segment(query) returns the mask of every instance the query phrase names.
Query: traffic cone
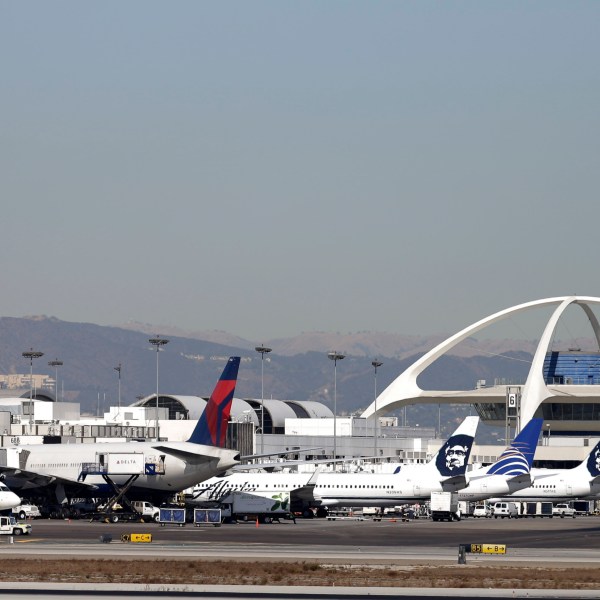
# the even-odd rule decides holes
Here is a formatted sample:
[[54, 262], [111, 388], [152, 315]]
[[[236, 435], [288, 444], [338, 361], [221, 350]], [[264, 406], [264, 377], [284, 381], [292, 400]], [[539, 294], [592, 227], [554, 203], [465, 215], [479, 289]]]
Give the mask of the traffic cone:
[[256, 518], [256, 525], [255, 525], [257, 529], [259, 526], [259, 520], [257, 516]]

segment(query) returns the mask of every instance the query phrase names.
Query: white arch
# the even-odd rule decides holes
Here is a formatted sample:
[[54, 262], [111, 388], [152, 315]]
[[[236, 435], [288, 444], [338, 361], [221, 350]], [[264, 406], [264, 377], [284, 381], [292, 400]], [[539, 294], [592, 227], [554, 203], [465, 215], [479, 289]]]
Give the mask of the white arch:
[[532, 301], [500, 311], [477, 322], [460, 331], [435, 347], [410, 366], [393, 381], [361, 415], [365, 418], [403, 406], [425, 395], [431, 398], [431, 391], [424, 391], [417, 384], [417, 378], [426, 368], [460, 342], [484, 328], [513, 314], [537, 307], [559, 304], [547, 323], [535, 353], [526, 383], [522, 390], [521, 407], [522, 422], [527, 422], [533, 415], [543, 400], [554, 394], [548, 390], [543, 377], [543, 363], [559, 318], [570, 304], [576, 303], [580, 305], [589, 319], [597, 341], [600, 347], [600, 327], [594, 314], [587, 304], [600, 304], [600, 298], [580, 296], [565, 296]]

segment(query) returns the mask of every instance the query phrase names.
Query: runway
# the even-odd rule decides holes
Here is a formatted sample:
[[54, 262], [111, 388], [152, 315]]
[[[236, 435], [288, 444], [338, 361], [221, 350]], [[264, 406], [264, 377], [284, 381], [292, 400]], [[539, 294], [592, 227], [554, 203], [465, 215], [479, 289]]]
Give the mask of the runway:
[[[368, 564], [456, 564], [459, 544], [505, 544], [508, 554], [500, 556], [468, 555], [468, 560], [488, 563], [542, 565], [575, 563], [580, 564], [600, 564], [600, 517], [581, 517], [576, 519], [527, 519], [483, 520], [467, 519], [454, 523], [433, 522], [429, 520], [402, 521], [329, 521], [320, 519], [291, 521], [257, 526], [252, 523], [197, 527], [189, 524], [184, 527], [162, 527], [155, 523], [100, 523], [96, 522], [37, 520], [32, 522], [32, 536], [14, 538], [12, 544], [7, 536], [0, 536], [0, 555], [4, 557], [15, 556], [28, 556], [123, 557], [184, 559], [189, 557], [243, 561], [266, 559], [281, 561], [319, 560], [333, 563]], [[151, 534], [151, 543], [122, 542], [121, 537], [134, 533]], [[112, 539], [107, 544], [99, 540]]]
[[[576, 519], [465, 520], [451, 523], [434, 522], [429, 520], [401, 521], [330, 521], [319, 519], [256, 526], [252, 523], [197, 527], [189, 524], [184, 527], [162, 526], [155, 523], [104, 523], [80, 521], [34, 520], [31, 537], [0, 536], [0, 559], [18, 558], [43, 560], [57, 559], [74, 562], [78, 559], [120, 559], [124, 561], [189, 560], [224, 560], [239, 564], [259, 561], [279, 563], [285, 572], [285, 563], [317, 562], [321, 565], [378, 565], [455, 567], [458, 562], [458, 545], [468, 543], [506, 544], [507, 555], [467, 555], [467, 565], [562, 568], [588, 566], [597, 567], [600, 563], [600, 517], [581, 517]], [[149, 584], [139, 585], [21, 583], [0, 583], [0, 597], [43, 600], [59, 596], [72, 598], [109, 597], [114, 600], [143, 596], [145, 600], [179, 598], [264, 598], [270, 600], [310, 600], [318, 598], [351, 599], [401, 597], [405, 599], [451, 597], [474, 598], [597, 598], [598, 591], [510, 589], [504, 590], [467, 588], [339, 587], [329, 586], [209, 585]], [[131, 543], [120, 539], [133, 533], [150, 534], [151, 542]]]

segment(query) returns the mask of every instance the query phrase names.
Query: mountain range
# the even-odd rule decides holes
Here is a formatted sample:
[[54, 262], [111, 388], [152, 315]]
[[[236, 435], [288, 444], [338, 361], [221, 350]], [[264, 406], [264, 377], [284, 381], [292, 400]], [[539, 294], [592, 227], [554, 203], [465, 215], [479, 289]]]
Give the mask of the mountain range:
[[[138, 398], [155, 393], [158, 361], [159, 393], [208, 396], [228, 356], [240, 355], [242, 360], [236, 392], [237, 397], [261, 398], [261, 356], [255, 350], [256, 343], [222, 332], [187, 332], [136, 323], [114, 326], [69, 322], [46, 316], [0, 318], [0, 374], [29, 373], [29, 361], [21, 353], [32, 348], [44, 352], [44, 356], [33, 361], [33, 372], [54, 376], [55, 370], [47, 362], [57, 359], [63, 362], [58, 371], [58, 387], [64, 391], [63, 399], [80, 403], [82, 413], [100, 414], [118, 402], [119, 373], [114, 367], [121, 366], [121, 403], [128, 406]], [[274, 350], [264, 357], [264, 395], [269, 398], [319, 401], [333, 408], [334, 368], [326, 353], [333, 349], [345, 353], [345, 358], [337, 362], [337, 405], [339, 414], [359, 414], [373, 401], [375, 393], [374, 371], [371, 362], [375, 356], [384, 363], [377, 372], [377, 391], [380, 392], [410, 364], [446, 336], [419, 337], [367, 332], [351, 334], [312, 332], [290, 338], [259, 341]], [[531, 359], [531, 348], [528, 342], [468, 339], [454, 354], [442, 357], [423, 373], [418, 382], [426, 389], [472, 389], [482, 378], [492, 383], [497, 377], [512, 382], [524, 382]], [[443, 407], [443, 419], [432, 405], [418, 405], [407, 408], [408, 423], [436, 427], [439, 419], [450, 427], [468, 411], [468, 406]], [[170, 340], [158, 356], [148, 340], [158, 334]]]

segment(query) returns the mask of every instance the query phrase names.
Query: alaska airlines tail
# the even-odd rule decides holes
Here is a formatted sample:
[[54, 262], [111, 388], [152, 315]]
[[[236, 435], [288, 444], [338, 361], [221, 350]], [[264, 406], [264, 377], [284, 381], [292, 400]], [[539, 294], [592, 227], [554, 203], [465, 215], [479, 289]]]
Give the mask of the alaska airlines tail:
[[225, 447], [227, 427], [240, 363], [240, 357], [230, 357], [193, 432], [188, 442], [219, 447]]
[[490, 466], [486, 472], [487, 475], [502, 475], [517, 476], [531, 473], [530, 472], [542, 425], [543, 419], [539, 418], [534, 418], [529, 421], [506, 450], [500, 456], [497, 461]]
[[600, 441], [582, 462], [572, 470], [583, 471], [582, 475], [585, 477], [584, 473], [588, 475], [591, 481], [600, 480]]
[[454, 477], [464, 475], [466, 471], [479, 420], [479, 416], [470, 416], [465, 419], [448, 439], [428, 464], [435, 467], [440, 476], [445, 477]]

